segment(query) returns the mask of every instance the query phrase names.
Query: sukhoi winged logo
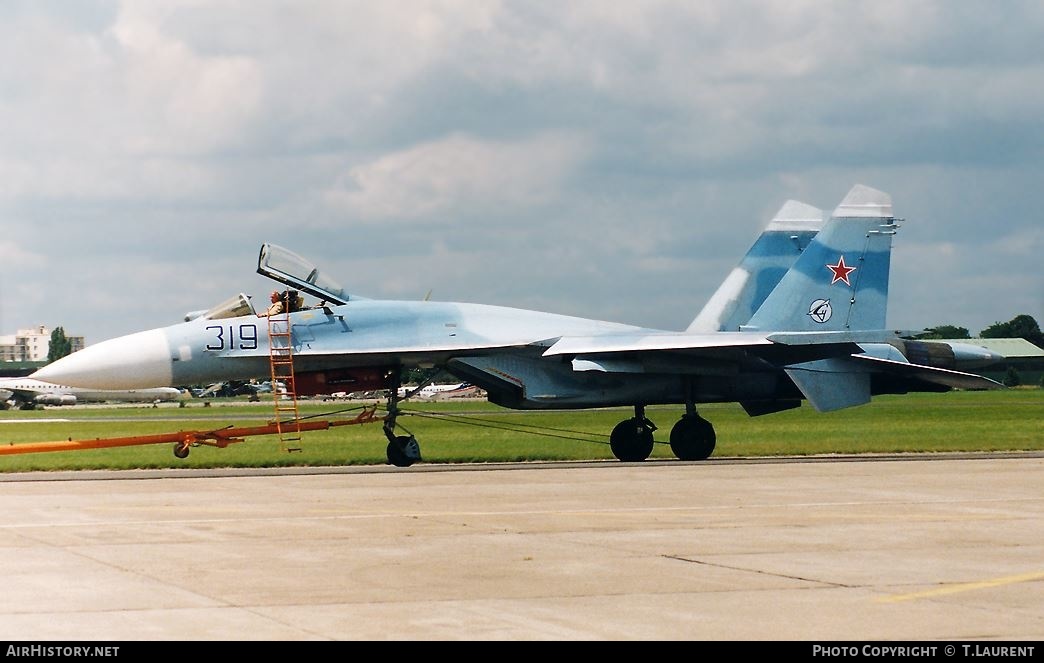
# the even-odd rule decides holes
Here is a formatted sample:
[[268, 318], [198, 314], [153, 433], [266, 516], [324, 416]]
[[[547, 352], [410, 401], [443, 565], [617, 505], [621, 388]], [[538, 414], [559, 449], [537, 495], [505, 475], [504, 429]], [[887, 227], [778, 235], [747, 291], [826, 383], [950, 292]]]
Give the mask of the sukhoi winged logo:
[[834, 265], [827, 264], [826, 267], [832, 271], [833, 275], [831, 285], [841, 280], [846, 285], [851, 286], [849, 279], [850, 273], [856, 270], [856, 267], [850, 267], [845, 264], [844, 257], [842, 254], [839, 258], [838, 263]]
[[817, 299], [811, 303], [808, 314], [814, 321], [821, 324], [825, 323], [831, 318], [832, 310], [829, 300], [821, 299]]

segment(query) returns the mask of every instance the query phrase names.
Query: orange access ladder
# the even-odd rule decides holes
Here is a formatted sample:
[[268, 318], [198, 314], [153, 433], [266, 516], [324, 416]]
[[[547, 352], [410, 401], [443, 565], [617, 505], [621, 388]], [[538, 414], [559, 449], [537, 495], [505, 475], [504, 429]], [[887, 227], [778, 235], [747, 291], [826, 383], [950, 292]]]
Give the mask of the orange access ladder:
[[[298, 443], [301, 439], [301, 423], [299, 417], [292, 352], [292, 332], [288, 311], [268, 316], [268, 324], [272, 393], [274, 401], [275, 423], [282, 450], [289, 452], [302, 451]], [[285, 385], [285, 392], [280, 393], [279, 384]]]

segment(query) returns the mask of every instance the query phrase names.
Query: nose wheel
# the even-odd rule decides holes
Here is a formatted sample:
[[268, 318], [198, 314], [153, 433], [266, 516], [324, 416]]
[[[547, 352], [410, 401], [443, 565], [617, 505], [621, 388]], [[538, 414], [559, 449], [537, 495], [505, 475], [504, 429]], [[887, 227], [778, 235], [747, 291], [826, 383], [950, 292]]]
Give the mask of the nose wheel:
[[419, 444], [411, 434], [407, 436], [392, 436], [386, 448], [387, 459], [389, 464], [399, 467], [408, 467], [421, 459]]
[[395, 435], [396, 421], [399, 411], [397, 405], [399, 399], [397, 394], [399, 385], [397, 379], [390, 389], [389, 396], [388, 413], [384, 420], [383, 429], [388, 442], [386, 453], [388, 464], [398, 467], [408, 467], [421, 460], [421, 454], [418, 442], [412, 434], [404, 435]]

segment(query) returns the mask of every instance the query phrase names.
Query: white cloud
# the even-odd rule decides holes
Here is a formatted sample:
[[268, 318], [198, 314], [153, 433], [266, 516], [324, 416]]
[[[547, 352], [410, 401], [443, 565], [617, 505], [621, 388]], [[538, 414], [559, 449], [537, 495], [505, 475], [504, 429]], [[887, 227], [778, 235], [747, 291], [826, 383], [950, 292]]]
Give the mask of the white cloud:
[[[47, 266], [47, 259], [44, 255], [27, 249], [12, 239], [0, 239], [0, 254], [6, 272], [10, 276], [13, 270], [22, 270], [30, 274]], [[11, 227], [17, 227], [13, 223]]]
[[325, 203], [345, 216], [362, 220], [407, 219], [446, 215], [446, 220], [453, 223], [453, 210], [464, 208], [472, 211], [500, 206], [528, 208], [542, 204], [561, 193], [563, 181], [572, 174], [585, 153], [582, 140], [563, 135], [543, 135], [527, 141], [490, 141], [460, 134], [384, 155], [372, 162], [349, 169], [325, 195]]
[[[96, 338], [154, 324], [138, 309], [99, 316], [69, 290], [104, 257], [138, 274], [115, 285], [113, 302], [147, 301], [154, 312], [206, 307], [225, 295], [236, 275], [252, 276], [251, 259], [261, 241], [279, 241], [328, 266], [353, 291], [424, 296], [406, 265], [424, 265], [424, 276], [441, 277], [436, 292], [471, 301], [506, 302], [644, 324], [684, 327], [702, 302], [677, 299], [711, 292], [774, 210], [789, 197], [830, 210], [853, 184], [864, 183], [892, 193], [898, 213], [912, 219], [898, 237], [893, 264], [893, 313], [972, 327], [1010, 315], [1028, 298], [1042, 318], [1041, 273], [1027, 267], [1040, 250], [1036, 193], [1044, 150], [1044, 50], [1035, 47], [1044, 22], [1041, 4], [1017, 1], [1004, 6], [896, 1], [827, 4], [811, 0], [753, 2], [412, 0], [408, 3], [320, 0], [304, 3], [239, 0], [160, 0], [153, 2], [0, 3], [0, 142], [0, 213], [8, 237], [4, 259], [46, 259], [31, 288], [3, 301], [5, 325], [64, 324]], [[969, 317], [950, 321], [941, 294], [959, 282]], [[501, 267], [528, 279], [487, 278]], [[176, 288], [167, 288], [164, 273], [181, 269]], [[60, 298], [68, 321], [50, 319]], [[931, 259], [931, 273], [914, 263]]]
[[193, 51], [186, 42], [164, 31], [161, 24], [128, 9], [122, 13], [110, 31], [116, 45], [112, 67], [119, 93], [125, 104], [124, 113], [130, 127], [122, 127], [123, 143], [130, 154], [155, 155], [197, 155], [239, 145], [247, 128], [260, 109], [262, 78], [258, 63], [245, 56], [204, 55]]
[[241, 145], [258, 111], [262, 82], [256, 62], [241, 56], [209, 56], [192, 51], [185, 42], [163, 31], [163, 25], [135, 13], [132, 9], [119, 13], [102, 30], [86, 31], [81, 24], [47, 21], [45, 16], [20, 16], [0, 27], [1, 57], [20, 64], [0, 71], [0, 84], [12, 92], [0, 106], [0, 121], [5, 127], [5, 150], [0, 171], [5, 177], [1, 195], [11, 198], [19, 196], [94, 199], [131, 199], [148, 195], [193, 195], [213, 179], [210, 165], [192, 162]]

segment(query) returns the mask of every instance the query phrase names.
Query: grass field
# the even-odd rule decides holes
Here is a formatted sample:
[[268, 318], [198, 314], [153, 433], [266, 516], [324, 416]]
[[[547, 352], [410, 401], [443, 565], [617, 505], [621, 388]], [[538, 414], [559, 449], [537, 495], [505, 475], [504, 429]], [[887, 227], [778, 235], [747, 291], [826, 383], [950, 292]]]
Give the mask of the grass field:
[[[1044, 450], [1044, 389], [1021, 388], [994, 392], [958, 392], [876, 397], [871, 404], [830, 413], [817, 413], [809, 406], [752, 419], [736, 404], [702, 405], [699, 412], [715, 425], [718, 441], [714, 457], [922, 452]], [[617, 422], [633, 415], [629, 408], [546, 412], [516, 412], [478, 400], [409, 404], [399, 422], [420, 441], [424, 463], [613, 459], [607, 436]], [[170, 443], [107, 449], [21, 454], [0, 456], [0, 472], [95, 469], [309, 466], [384, 464], [386, 442], [378, 422], [304, 433], [297, 452], [283, 451], [276, 435], [254, 436], [223, 449], [206, 446], [194, 447], [187, 459], [175, 459]], [[106, 438], [266, 424], [273, 416], [272, 403], [250, 403], [218, 399], [188, 402], [186, 406], [83, 406], [0, 412], [0, 444]], [[682, 407], [648, 407], [647, 416], [659, 426], [652, 458], [673, 458], [668, 442], [670, 429], [683, 411]], [[320, 419], [350, 418], [357, 413], [344, 403], [301, 401], [300, 415]]]

